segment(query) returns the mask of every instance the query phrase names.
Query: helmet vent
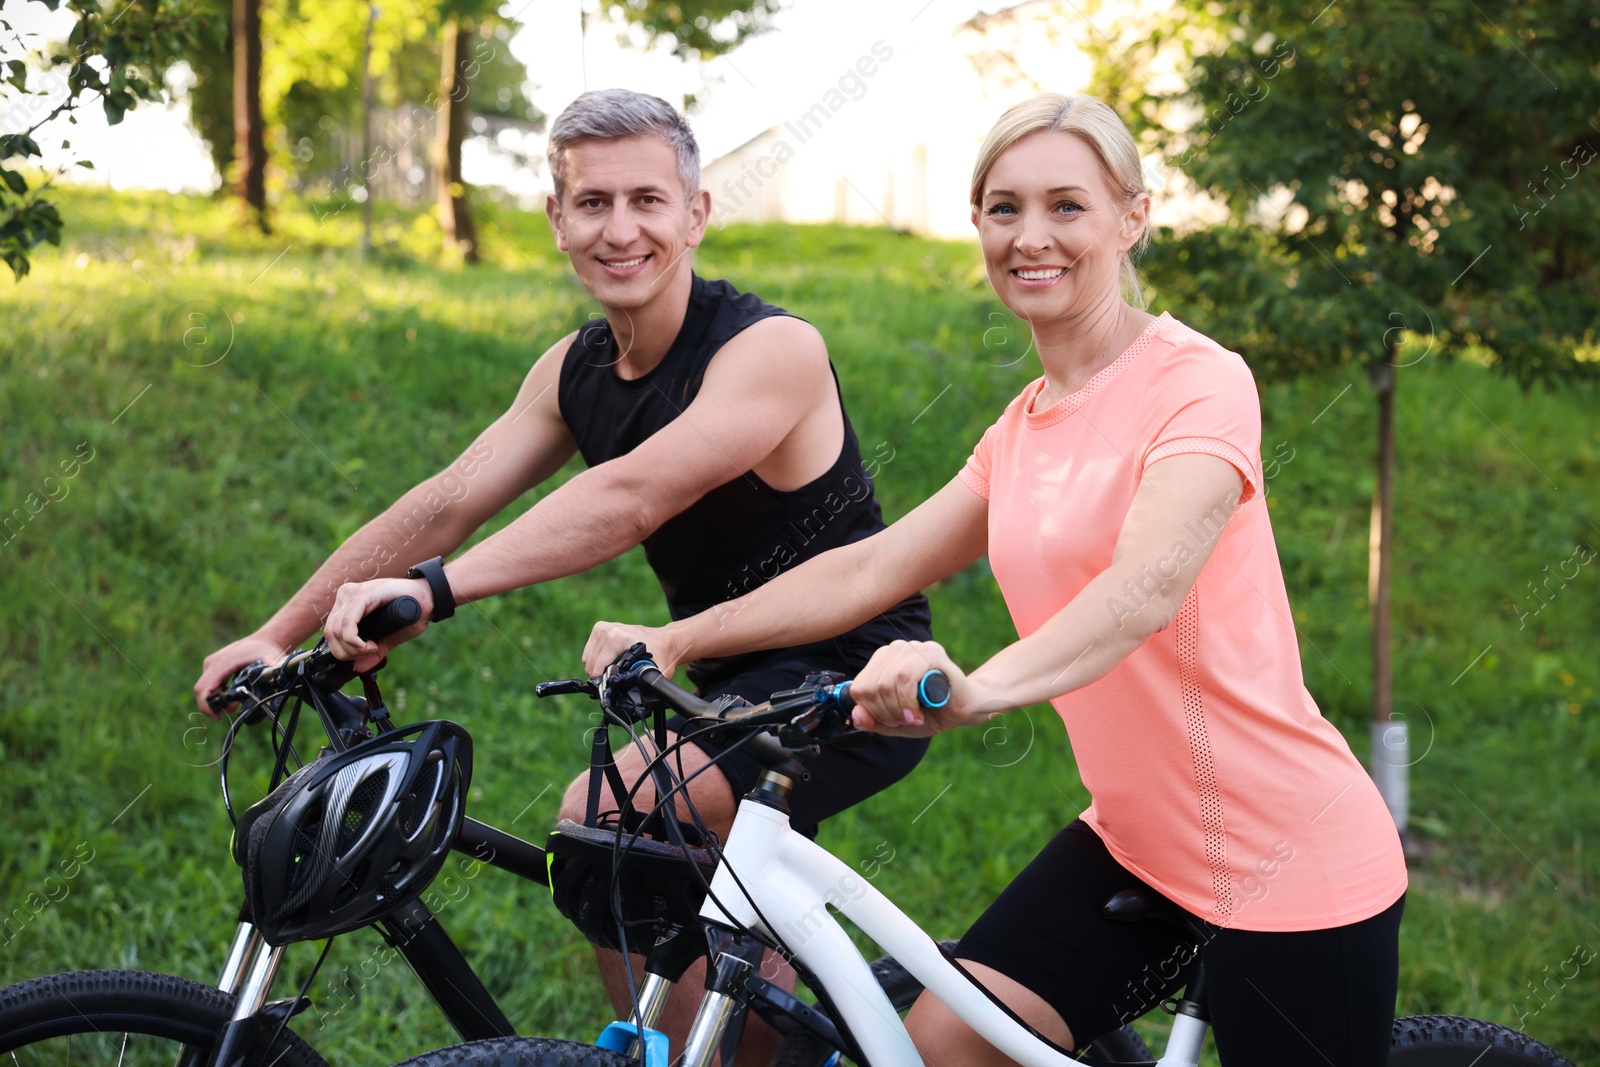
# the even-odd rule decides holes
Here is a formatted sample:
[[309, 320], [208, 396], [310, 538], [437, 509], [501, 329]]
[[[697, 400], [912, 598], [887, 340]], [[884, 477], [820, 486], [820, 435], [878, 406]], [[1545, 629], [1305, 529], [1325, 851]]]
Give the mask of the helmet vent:
[[403, 834], [408, 840], [415, 836], [427, 818], [431, 809], [443, 764], [442, 760], [433, 760], [426, 764], [419, 774], [414, 788], [400, 801], [399, 822]]
[[337, 842], [333, 851], [335, 855], [342, 855], [355, 844], [370, 822], [377, 806], [383, 798], [389, 777], [388, 769], [382, 769], [365, 780], [357, 787], [345, 808], [340, 820]]

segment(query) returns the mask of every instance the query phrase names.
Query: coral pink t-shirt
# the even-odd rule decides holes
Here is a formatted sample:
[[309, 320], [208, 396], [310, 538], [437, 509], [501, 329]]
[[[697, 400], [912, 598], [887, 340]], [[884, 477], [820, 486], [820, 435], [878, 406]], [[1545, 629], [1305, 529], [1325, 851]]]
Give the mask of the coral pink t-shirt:
[[[1264, 931], [1297, 931], [1341, 926], [1371, 917], [1395, 903], [1408, 885], [1398, 833], [1374, 783], [1304, 686], [1297, 640], [1264, 497], [1259, 400], [1251, 373], [1241, 357], [1165, 314], [1152, 322], [1126, 351], [1077, 392], [1041, 412], [1030, 410], [1045, 381], [1032, 382], [984, 435], [959, 478], [988, 503], [989, 559], [1020, 636], [1033, 634], [1110, 564], [1118, 535], [1147, 466], [1175, 454], [1206, 453], [1233, 463], [1246, 483], [1237, 509], [1187, 524], [1181, 541], [1151, 568], [1172, 568], [1201, 544], [1217, 543], [1173, 624], [1146, 641], [1105, 677], [1052, 701], [1065, 726], [1092, 805], [1082, 814], [1121, 864], [1190, 912], [1218, 926]], [[1146, 600], [1135, 582], [1106, 604], [1108, 622], [1127, 622]]]

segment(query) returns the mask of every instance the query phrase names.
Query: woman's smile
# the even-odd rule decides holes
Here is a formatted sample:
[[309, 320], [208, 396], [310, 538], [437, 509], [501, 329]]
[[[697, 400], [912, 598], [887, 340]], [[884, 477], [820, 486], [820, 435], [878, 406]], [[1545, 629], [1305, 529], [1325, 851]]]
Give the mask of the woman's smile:
[[1047, 267], [1037, 267], [1015, 268], [1010, 271], [1012, 276], [1021, 287], [1029, 289], [1038, 289], [1047, 288], [1055, 284], [1069, 273], [1070, 268], [1063, 266], [1049, 266]]

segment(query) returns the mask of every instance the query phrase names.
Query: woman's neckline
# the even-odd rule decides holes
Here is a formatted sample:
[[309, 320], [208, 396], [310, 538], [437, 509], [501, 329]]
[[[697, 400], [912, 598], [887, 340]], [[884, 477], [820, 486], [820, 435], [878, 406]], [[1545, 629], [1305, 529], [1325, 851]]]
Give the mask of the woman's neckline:
[[1077, 390], [1041, 410], [1035, 410], [1034, 404], [1048, 383], [1045, 377], [1041, 376], [1029, 385], [1023, 392], [1023, 411], [1026, 423], [1031, 428], [1043, 428], [1054, 424], [1072, 415], [1097, 394], [1143, 351], [1165, 325], [1175, 321], [1167, 311], [1151, 320], [1140, 333], [1118, 357], [1099, 371]]

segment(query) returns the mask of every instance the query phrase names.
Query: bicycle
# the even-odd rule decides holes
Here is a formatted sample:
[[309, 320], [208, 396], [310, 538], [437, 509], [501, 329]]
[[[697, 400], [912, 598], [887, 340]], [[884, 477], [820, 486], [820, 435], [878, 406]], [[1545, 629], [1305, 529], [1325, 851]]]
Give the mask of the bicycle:
[[[1196, 1067], [1208, 1028], [1204, 968], [1198, 953], [1185, 965], [1183, 993], [1164, 1005], [1174, 1018], [1162, 1058], [1154, 1061], [1142, 1046], [1109, 1050], [1092, 1045], [1077, 1055], [1050, 1043], [974, 982], [954, 957], [839, 859], [790, 827], [785, 797], [803, 769], [800, 759], [819, 744], [848, 742], [851, 736], [849, 682], [831, 678], [779, 694], [752, 708], [709, 704], [677, 686], [656, 668], [640, 645], [612, 665], [621, 671], [601, 694], [603, 702], [619, 691], [630, 705], [615, 717], [639, 719], [638, 703], [656, 701], [709, 728], [745, 735], [740, 744], [767, 767], [756, 787], [742, 799], [726, 843], [704, 843], [717, 861], [697, 916], [699, 931], [671, 923], [654, 945], [629, 1019], [609, 1025], [594, 1045], [540, 1038], [501, 1039], [452, 1046], [405, 1061], [401, 1067], [625, 1067], [708, 1067], [719, 1050], [725, 1067], [736, 1055], [739, 1021], [758, 996], [771, 996], [758, 973], [765, 950], [782, 953], [818, 999], [815, 1006], [796, 1001], [785, 1013], [789, 1031], [773, 1067], [834, 1067], [844, 1058], [862, 1067], [897, 1067], [922, 1064], [899, 1014], [926, 987], [989, 1041], [1024, 1067], [1060, 1067], [1072, 1063], [1157, 1067]], [[1499, 1024], [1451, 1016], [1397, 1018], [1390, 1047], [1393, 1067], [1574, 1067], [1554, 1050]], [[694, 932], [702, 933], [710, 946], [706, 993], [682, 1049], [668, 1049], [665, 1036], [652, 1028], [674, 979], [671, 957]], [[1177, 907], [1151, 891], [1133, 890], [1113, 895], [1102, 910], [1108, 919], [1129, 922], [1185, 922]], [[832, 905], [891, 956], [873, 971], [828, 909]], [[670, 751], [660, 750], [649, 766], [661, 797], [672, 797], [685, 783], [671, 780]], [[924, 705], [938, 706], [936, 671], [929, 673], [922, 691]], [[619, 864], [628, 851], [620, 827], [613, 847]], [[882, 981], [886, 968], [898, 977]]]
[[[325, 1061], [289, 1024], [312, 1005], [307, 995], [327, 949], [296, 994], [269, 1001], [289, 944], [309, 939], [286, 929], [269, 938], [254, 918], [246, 895], [215, 986], [172, 975], [122, 970], [76, 971], [23, 981], [0, 989], [0, 1056], [10, 1055], [12, 1067], [78, 1059], [204, 1067], [325, 1067]], [[397, 725], [384, 703], [374, 671], [361, 675], [331, 655], [324, 639], [271, 665], [257, 663], [238, 672], [209, 702], [219, 713], [237, 702], [241, 709], [224, 739], [219, 767], [224, 806], [234, 815], [228, 784], [229, 759], [241, 728], [271, 722], [275, 764], [267, 800], [286, 784], [302, 705], [310, 705], [324, 729], [328, 746], [300, 774], [403, 734], [413, 734], [437, 724]], [[404, 957], [462, 1041], [510, 1037], [517, 1032], [444, 928], [419, 898], [427, 886], [426, 879], [343, 933], [374, 927], [393, 950]], [[609, 868], [617, 834], [568, 824], [550, 837], [551, 852], [466, 815], [462, 810], [442, 829], [439, 846], [540, 885], [550, 886], [552, 870], [569, 913], [591, 912], [590, 939], [627, 941], [594, 905], [616, 888], [609, 883], [585, 890], [580, 855]], [[671, 917], [693, 926], [714, 861], [708, 852], [645, 839], [627, 850], [633, 870], [653, 862], [642, 889], [632, 886], [630, 899], [671, 900]], [[421, 614], [416, 600], [404, 596], [363, 619], [361, 634], [373, 641], [414, 623]], [[540, 697], [578, 692], [619, 705], [628, 680], [613, 671], [611, 677], [540, 685]], [[751, 996], [766, 1016], [779, 1019], [808, 1010], [784, 990], [752, 983]], [[683, 937], [676, 942], [675, 980], [706, 948]], [[878, 966], [891, 991], [907, 977], [887, 960]], [[605, 776], [611, 757], [607, 746], [590, 767], [597, 784]], [[339, 691], [359, 676], [364, 694], [352, 697]], [[250, 885], [249, 853], [236, 853]], [[641, 719], [612, 716], [611, 721], [630, 726]], [[607, 737], [603, 725], [595, 731], [597, 744]]]
[[[290, 1019], [311, 1005], [307, 993], [317, 969], [294, 996], [268, 1002], [288, 944], [305, 938], [286, 936], [269, 943], [244, 902], [238, 910], [238, 924], [215, 987], [175, 976], [138, 971], [88, 970], [30, 979], [0, 989], [0, 1054], [9, 1054], [14, 1067], [82, 1055], [86, 1043], [120, 1064], [144, 1060], [191, 1067], [254, 1065], [325, 1067], [324, 1060], [289, 1027]], [[357, 676], [350, 664], [334, 659], [323, 638], [311, 649], [292, 653], [275, 665], [255, 664], [240, 671], [209, 702], [219, 713], [236, 702], [242, 708], [225, 737], [219, 762], [224, 805], [234, 815], [228, 788], [228, 760], [241, 727], [272, 722], [275, 760], [271, 782], [274, 789], [286, 780], [301, 708], [309, 703], [328, 735], [318, 763], [432, 724], [396, 725], [384, 704], [374, 670], [362, 675], [363, 696], [350, 696], [339, 691]], [[419, 898], [427, 884], [423, 881], [357, 928], [375, 927], [392, 949], [403, 955], [462, 1040], [509, 1036], [517, 1033], [448, 934]], [[548, 884], [544, 849], [457, 812], [440, 846], [542, 885]], [[361, 623], [361, 635], [376, 641], [419, 619], [420, 605], [405, 596], [369, 614]], [[135, 1038], [160, 1039], [172, 1047], [165, 1053]]]

